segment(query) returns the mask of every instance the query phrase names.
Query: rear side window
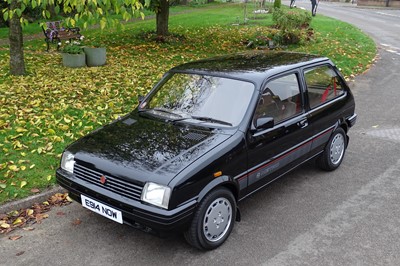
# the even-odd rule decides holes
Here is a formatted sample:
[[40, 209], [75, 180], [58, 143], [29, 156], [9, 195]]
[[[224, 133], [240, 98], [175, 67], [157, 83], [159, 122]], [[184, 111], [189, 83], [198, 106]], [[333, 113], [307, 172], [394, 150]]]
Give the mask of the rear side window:
[[300, 91], [299, 86], [298, 79], [296, 74], [291, 74], [269, 81], [260, 98], [259, 103], [256, 110], [256, 118], [264, 116], [265, 117], [273, 117], [275, 124], [288, 119], [296, 115], [302, 111]]
[[309, 102], [311, 108], [315, 107], [335, 98], [343, 94], [344, 92], [344, 87], [341, 80], [337, 74], [331, 66], [325, 65], [323, 66], [319, 66], [305, 71], [305, 78], [307, 86], [307, 90]]

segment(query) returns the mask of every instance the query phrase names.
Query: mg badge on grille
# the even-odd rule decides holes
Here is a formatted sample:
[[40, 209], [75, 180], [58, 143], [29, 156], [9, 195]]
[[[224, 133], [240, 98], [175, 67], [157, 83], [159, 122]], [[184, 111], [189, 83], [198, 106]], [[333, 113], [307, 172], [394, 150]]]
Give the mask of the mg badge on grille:
[[105, 176], [103, 174], [100, 178], [100, 183], [104, 185], [105, 184], [107, 180]]

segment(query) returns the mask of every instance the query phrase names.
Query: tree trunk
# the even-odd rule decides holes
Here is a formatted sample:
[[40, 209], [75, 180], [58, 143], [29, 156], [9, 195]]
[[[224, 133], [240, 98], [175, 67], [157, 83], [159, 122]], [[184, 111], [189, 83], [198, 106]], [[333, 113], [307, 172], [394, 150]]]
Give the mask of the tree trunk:
[[[9, 32], [10, 54], [10, 73], [13, 75], [25, 75], [25, 66], [23, 48], [23, 40], [22, 27], [20, 21], [20, 19], [15, 13], [13, 17], [9, 22]], [[18, 5], [17, 0], [12, 0], [10, 7], [11, 10], [15, 9]]]
[[168, 0], [160, 0], [160, 8], [158, 12], [156, 14], [156, 28], [157, 26], [156, 32], [159, 37], [165, 37], [168, 35], [168, 31], [169, 11], [169, 4]]
[[55, 11], [55, 6], [53, 3], [51, 6], [50, 4], [47, 8], [47, 9], [50, 13], [50, 19], [52, 19], [56, 18], [57, 14]]
[[266, 0], [262, 0], [262, 2], [261, 7], [264, 8], [265, 8], [265, 6]]

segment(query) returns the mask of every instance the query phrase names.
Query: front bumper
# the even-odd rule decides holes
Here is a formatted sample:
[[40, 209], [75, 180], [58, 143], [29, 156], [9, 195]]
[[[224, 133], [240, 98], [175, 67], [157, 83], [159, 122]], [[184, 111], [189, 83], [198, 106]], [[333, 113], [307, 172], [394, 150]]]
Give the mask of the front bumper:
[[121, 211], [124, 223], [143, 231], [156, 234], [160, 236], [185, 230], [191, 222], [197, 203], [195, 200], [186, 203], [172, 210], [165, 210], [136, 201], [122, 196], [79, 179], [73, 175], [59, 168], [56, 173], [56, 180], [62, 187], [68, 190], [70, 197], [80, 203], [82, 194], [87, 196]]
[[348, 126], [350, 127], [354, 126], [357, 120], [357, 114], [353, 114], [353, 115], [347, 118], [346, 119]]

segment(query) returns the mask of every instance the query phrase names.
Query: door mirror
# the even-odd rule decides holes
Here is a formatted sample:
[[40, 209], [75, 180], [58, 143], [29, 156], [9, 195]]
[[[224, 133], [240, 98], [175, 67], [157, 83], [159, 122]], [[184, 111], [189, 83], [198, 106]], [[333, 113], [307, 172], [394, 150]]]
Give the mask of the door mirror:
[[139, 94], [138, 99], [139, 104], [143, 102], [144, 98], [144, 96], [140, 95]]
[[257, 118], [255, 126], [256, 130], [268, 129], [273, 127], [274, 125], [274, 118], [272, 117], [260, 117], [258, 118]]

